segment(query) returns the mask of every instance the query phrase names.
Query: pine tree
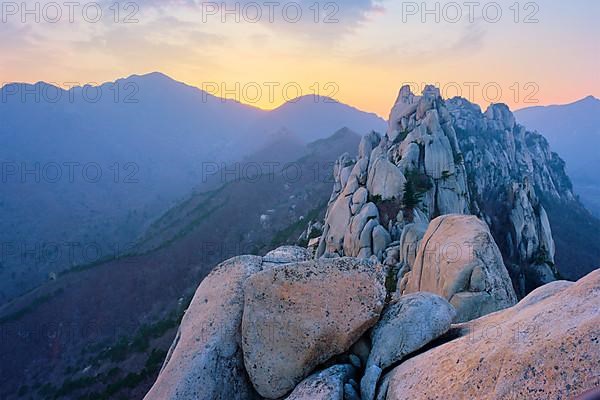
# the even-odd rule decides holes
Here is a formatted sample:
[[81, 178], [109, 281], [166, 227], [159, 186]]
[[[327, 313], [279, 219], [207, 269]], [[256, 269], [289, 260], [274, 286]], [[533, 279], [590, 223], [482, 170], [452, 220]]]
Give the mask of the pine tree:
[[422, 195], [416, 191], [415, 186], [412, 179], [408, 179], [405, 185], [403, 194], [403, 198], [402, 203], [404, 208], [408, 210], [412, 210], [419, 205]]

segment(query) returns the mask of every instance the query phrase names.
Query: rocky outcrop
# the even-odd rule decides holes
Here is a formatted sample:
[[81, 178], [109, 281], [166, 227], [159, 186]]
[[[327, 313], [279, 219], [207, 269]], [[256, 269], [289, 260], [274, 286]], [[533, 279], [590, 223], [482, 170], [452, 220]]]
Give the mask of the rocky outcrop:
[[[599, 383], [598, 309], [600, 296], [600, 270], [574, 284], [557, 280], [554, 263], [556, 247], [544, 201], [550, 197], [565, 204], [574, 200], [563, 165], [541, 137], [518, 126], [506, 105], [492, 105], [486, 112], [460, 98], [444, 101], [433, 86], [417, 96], [404, 86], [391, 112], [388, 131], [383, 135], [373, 132], [361, 139], [357, 160], [344, 153], [334, 167], [334, 187], [323, 224], [312, 223], [300, 239], [316, 246], [317, 259], [309, 260], [313, 252], [289, 245], [268, 253], [265, 257], [240, 257], [221, 264], [200, 286], [148, 399], [300, 399], [388, 400], [405, 399], [481, 399], [572, 398]], [[534, 291], [516, 305], [518, 296]]]
[[251, 276], [262, 269], [262, 257], [242, 256], [227, 261], [219, 265], [202, 282], [184, 316], [177, 335], [155, 384], [146, 396], [144, 400], [194, 400], [200, 398], [224, 400], [245, 400], [258, 398], [246, 374], [242, 355], [240, 327], [244, 305], [243, 283]]
[[[334, 175], [335, 181], [334, 190], [325, 221], [325, 233], [316, 255], [336, 253], [340, 255], [367, 257], [374, 255], [381, 259], [383, 253], [380, 239], [384, 237], [382, 230], [387, 231], [391, 241], [400, 239], [392, 233], [402, 233], [402, 224], [396, 226], [403, 217], [400, 206], [404, 196], [406, 183], [410, 179], [411, 188], [422, 191], [423, 201], [421, 212], [430, 218], [435, 214], [456, 212], [465, 214], [468, 210], [468, 196], [465, 171], [462, 164], [455, 164], [458, 148], [455, 132], [452, 127], [450, 115], [446, 109], [437, 89], [428, 86], [422, 97], [413, 96], [408, 87], [403, 87], [391, 114], [389, 130], [383, 138], [376, 133], [372, 133], [363, 139], [359, 148], [359, 160], [351, 160], [345, 155], [336, 164], [338, 173]], [[363, 226], [364, 218], [362, 211], [367, 202], [370, 198], [386, 211], [386, 221], [373, 217], [373, 221]], [[359, 227], [368, 227], [366, 231], [353, 230], [345, 233], [354, 239], [341, 241], [342, 231], [350, 229], [355, 220], [360, 222]], [[362, 248], [358, 250], [355, 243], [361, 241]], [[410, 221], [415, 218], [409, 212]], [[376, 236], [371, 236], [374, 229]], [[417, 183], [421, 186], [413, 188]]]
[[[317, 250], [317, 257], [337, 255], [368, 258], [374, 255], [381, 261], [387, 260], [387, 249], [381, 249], [385, 230], [389, 235], [388, 247], [400, 240], [406, 226], [415, 223], [427, 223], [435, 217], [448, 214], [474, 214], [487, 223], [499, 247], [517, 293], [521, 297], [535, 288], [556, 279], [558, 273], [554, 265], [555, 247], [547, 213], [539, 199], [548, 197], [568, 202], [575, 200], [564, 171], [564, 163], [557, 162], [558, 157], [550, 151], [547, 143], [541, 136], [518, 125], [507, 106], [494, 103], [484, 114], [479, 107], [461, 98], [444, 101], [435, 87], [427, 86], [421, 96], [414, 95], [408, 87], [403, 87], [390, 114], [388, 131], [383, 135], [373, 132], [361, 140], [358, 159], [353, 160], [346, 153], [337, 161], [334, 188], [324, 223], [324, 232]], [[406, 261], [393, 266], [402, 275], [408, 267]]]
[[[203, 281], [185, 315], [176, 339], [155, 384], [145, 399], [280, 399], [287, 395], [288, 400], [336, 399], [340, 400], [453, 399], [473, 398], [490, 399], [528, 398], [532, 395], [545, 398], [571, 398], [600, 384], [596, 368], [600, 362], [599, 337], [600, 269], [577, 283], [556, 281], [537, 289], [515, 306], [466, 323], [451, 326], [456, 311], [446, 300], [434, 294], [423, 292], [393, 298], [384, 308], [383, 266], [368, 260], [353, 258], [339, 258], [287, 263], [265, 267], [262, 257], [244, 256], [225, 261]], [[432, 224], [454, 219], [474, 225], [486, 226], [474, 217], [453, 215], [435, 219]], [[485, 253], [484, 240], [478, 237], [473, 246], [478, 255]], [[272, 256], [296, 254], [295, 248], [279, 248]], [[427, 230], [420, 249], [425, 248], [432, 236]], [[443, 236], [443, 224], [434, 229]], [[485, 272], [474, 281], [485, 281]], [[478, 236], [490, 238], [488, 231]]]
[[574, 284], [558, 282], [537, 289], [514, 307], [459, 326], [455, 330], [461, 337], [410, 359], [400, 365], [392, 372], [387, 395], [388, 400], [412, 399], [416, 400], [439, 399], [455, 400], [470, 398], [489, 400], [541, 398], [548, 399], [570, 399], [600, 385], [598, 366], [600, 362], [600, 316], [597, 311], [600, 307], [600, 269]]
[[412, 270], [406, 274], [398, 288], [399, 295], [425, 291], [437, 294], [445, 298], [457, 309], [457, 321], [467, 321], [511, 306], [516, 303], [516, 296], [499, 250], [486, 224], [474, 216], [456, 215], [445, 215], [432, 221], [423, 238]]
[[548, 144], [541, 135], [528, 131], [517, 123], [507, 106], [500, 104], [491, 105], [483, 115], [479, 107], [461, 98], [454, 98], [446, 102], [455, 122], [456, 129], [470, 183], [470, 190], [472, 201], [471, 212], [487, 222], [495, 239], [501, 250], [518, 295], [522, 297], [535, 288], [557, 278], [557, 272], [554, 266], [555, 247], [547, 214], [541, 202], [540, 196], [566, 205], [575, 201], [570, 184], [564, 170], [564, 165], [554, 153], [550, 152]]
[[449, 330], [456, 313], [453, 306], [441, 297], [430, 293], [416, 293], [401, 297], [395, 302], [387, 306], [380, 319], [371, 332], [372, 347], [366, 367], [366, 372], [361, 382], [361, 388], [362, 400], [374, 400], [376, 385], [382, 371], [412, 353], [420, 349]]
[[350, 365], [336, 365], [313, 375], [302, 381], [285, 400], [345, 400], [344, 394], [347, 383], [354, 375], [355, 371], [354, 367]]
[[245, 287], [245, 304], [242, 327], [244, 361], [252, 383], [260, 395], [269, 399], [276, 399], [288, 393], [317, 366], [334, 356], [346, 351], [372, 326], [376, 323], [382, 310], [386, 294], [384, 283], [385, 277], [381, 267], [367, 260], [339, 258], [318, 260], [294, 264], [288, 264], [259, 272], [247, 280]]

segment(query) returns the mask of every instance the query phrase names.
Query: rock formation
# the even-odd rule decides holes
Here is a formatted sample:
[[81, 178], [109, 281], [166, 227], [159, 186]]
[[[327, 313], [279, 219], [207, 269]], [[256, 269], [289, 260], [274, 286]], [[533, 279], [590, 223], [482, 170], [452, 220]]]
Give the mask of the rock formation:
[[453, 307], [441, 297], [430, 293], [416, 293], [402, 297], [387, 307], [378, 323], [371, 332], [372, 348], [366, 366], [366, 372], [361, 382], [361, 388], [362, 400], [373, 400], [375, 395], [375, 387], [382, 371], [402, 359], [409, 354], [420, 349], [449, 330], [456, 313]]
[[401, 279], [397, 290], [400, 295], [418, 292], [429, 292], [438, 294], [450, 302], [457, 309], [457, 321], [464, 322], [511, 306], [516, 303], [516, 296], [498, 248], [486, 224], [474, 216], [456, 215], [444, 215], [433, 220], [421, 241], [414, 265]]
[[351, 390], [345, 390], [345, 386], [350, 384], [346, 383], [351, 379], [355, 372], [354, 366], [348, 365], [337, 365], [315, 374], [302, 381], [285, 400], [345, 400], [344, 393]]
[[175, 340], [169, 352], [156, 382], [144, 400], [163, 400], [167, 399], [188, 400], [203, 398], [219, 400], [250, 400], [260, 398], [250, 383], [243, 360], [241, 333], [242, 316], [244, 308], [244, 284], [249, 277], [267, 268], [287, 262], [300, 262], [307, 258], [306, 250], [298, 247], [284, 246], [269, 253], [263, 258], [255, 256], [247, 256], [237, 257], [224, 262], [215, 268], [203, 281], [198, 288], [192, 301], [184, 316]]
[[[600, 362], [600, 315], [600, 269], [576, 283], [556, 281], [536, 289], [515, 306], [466, 323], [450, 325], [455, 316], [455, 308], [440, 296], [423, 292], [393, 298], [381, 312], [383, 295], [381, 267], [368, 260], [345, 258], [288, 263], [265, 268], [262, 257], [244, 256], [225, 261], [201, 284], [185, 316], [176, 339], [155, 384], [145, 399], [183, 400], [199, 398], [253, 400], [285, 398], [289, 400], [350, 400], [449, 399], [478, 398], [484, 399], [571, 398], [600, 385], [597, 366]], [[298, 249], [282, 248], [275, 253], [296, 254]], [[283, 329], [268, 329], [283, 323]]]
[[334, 356], [346, 351], [372, 326], [376, 323], [383, 308], [385, 298], [384, 275], [380, 267], [367, 260], [340, 258], [289, 264], [262, 271], [249, 278], [245, 285], [245, 297], [242, 329], [244, 360], [250, 378], [258, 393], [269, 399], [277, 399], [288, 393], [316, 367]]
[[309, 251], [304, 248], [296, 246], [282, 246], [266, 254], [263, 258], [263, 268], [268, 268], [295, 262], [307, 261], [311, 259], [312, 255]]
[[243, 312], [243, 283], [252, 275], [262, 269], [262, 257], [244, 256], [229, 260], [219, 265], [201, 283], [183, 319], [177, 335], [155, 384], [146, 396], [144, 400], [163, 400], [167, 399], [190, 400], [201, 398], [220, 400], [246, 400], [258, 398], [246, 374], [242, 355], [240, 326]]
[[[415, 96], [406, 85], [401, 90], [390, 115], [388, 130], [384, 135], [372, 132], [361, 140], [358, 159], [353, 160], [346, 153], [337, 161], [334, 188], [323, 226], [323, 233], [317, 251], [317, 256], [341, 255], [368, 258], [375, 254], [382, 262], [387, 258], [387, 249], [381, 249], [385, 242], [394, 247], [413, 223], [427, 223], [436, 217], [447, 214], [473, 214], [488, 224], [512, 279], [517, 294], [521, 297], [535, 288], [556, 279], [558, 275], [554, 263], [555, 246], [548, 216], [540, 200], [540, 196], [566, 201], [574, 201], [570, 183], [564, 171], [564, 163], [550, 150], [544, 138], [516, 124], [514, 116], [504, 104], [493, 104], [483, 114], [479, 107], [460, 97], [444, 101], [435, 87], [427, 86], [421, 96]], [[386, 263], [396, 261], [393, 266], [400, 271], [408, 261], [391, 258]]]
[[598, 370], [600, 363], [600, 270], [574, 283], [556, 280], [555, 249], [550, 222], [541, 200], [550, 197], [566, 203], [574, 199], [560, 159], [549, 151], [544, 138], [517, 125], [507, 106], [493, 105], [485, 112], [463, 99], [442, 100], [436, 88], [428, 86], [420, 97], [403, 87], [391, 112], [388, 131], [383, 135], [373, 132], [362, 138], [356, 161], [344, 153], [334, 167], [334, 186], [323, 225], [312, 221], [300, 240], [312, 247], [321, 231], [314, 260], [312, 251], [288, 245], [274, 250], [263, 257], [245, 256], [224, 262], [203, 281], [185, 315], [178, 334], [157, 381], [145, 399], [321, 400], [482, 399], [572, 398], [600, 385]]
[[473, 200], [471, 212], [487, 222], [500, 248], [518, 294], [522, 296], [539, 286], [556, 279], [554, 264], [555, 246], [547, 214], [539, 198], [546, 197], [565, 204], [574, 201], [571, 184], [564, 171], [564, 162], [554, 153], [550, 151], [547, 141], [540, 135], [529, 131], [515, 123], [515, 118], [507, 107], [501, 104], [491, 105], [484, 115], [477, 106], [460, 97], [447, 101], [448, 108], [453, 117], [470, 183], [470, 192]]
[[575, 284], [564, 282], [555, 282], [537, 289], [514, 307], [459, 326], [455, 328], [461, 337], [406, 361], [392, 372], [386, 400], [413, 399], [442, 399], [454, 400], [475, 398], [484, 400], [541, 398], [548, 399], [570, 399], [600, 385], [600, 377], [598, 367], [600, 363], [600, 316], [598, 312], [600, 305], [600, 271], [595, 271]]

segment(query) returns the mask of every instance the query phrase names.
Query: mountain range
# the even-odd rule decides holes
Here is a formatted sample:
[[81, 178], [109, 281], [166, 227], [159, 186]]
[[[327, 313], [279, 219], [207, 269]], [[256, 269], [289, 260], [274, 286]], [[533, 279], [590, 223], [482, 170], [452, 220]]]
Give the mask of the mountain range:
[[[0, 331], [4, 334], [0, 346], [0, 398], [14, 398], [19, 391], [35, 398], [90, 398], [99, 399], [119, 397], [142, 398], [154, 380], [171, 342], [182, 314], [189, 302], [196, 286], [218, 262], [245, 252], [264, 253], [282, 244], [296, 242], [310, 220], [322, 220], [333, 180], [332, 169], [340, 151], [354, 154], [361, 137], [348, 129], [342, 129], [330, 137], [300, 146], [294, 138], [286, 135], [246, 158], [257, 164], [272, 160], [272, 154], [289, 155], [285, 163], [294, 166], [294, 174], [287, 176], [281, 167], [257, 179], [239, 179], [224, 183], [210, 182], [211, 190], [194, 192], [168, 210], [151, 224], [128, 255], [104, 262], [79, 266], [0, 307]], [[50, 373], [46, 365], [54, 365]]]
[[[269, 112], [218, 98], [157, 73], [117, 81], [119, 88], [136, 87], [139, 103], [121, 104], [108, 97], [100, 101], [24, 102], [13, 95], [0, 108], [0, 135], [8, 145], [0, 150], [0, 161], [14, 166], [71, 162], [98, 163], [110, 178], [96, 183], [85, 181], [34, 182], [30, 174], [8, 174], [0, 199], [2, 213], [0, 242], [5, 243], [0, 273], [5, 304], [0, 307], [0, 398], [142, 398], [155, 381], [184, 313], [198, 284], [224, 259], [242, 254], [264, 254], [281, 245], [313, 242], [318, 235], [328, 253], [343, 252], [347, 235], [348, 252], [367, 250], [386, 261], [378, 246], [389, 238], [387, 254], [404, 239], [401, 231], [411, 223], [423, 223], [448, 213], [475, 214], [487, 223], [507, 268], [516, 294], [521, 297], [543, 283], [561, 276], [576, 280], [599, 264], [599, 222], [577, 201], [560, 155], [564, 150], [550, 145], [543, 136], [518, 125], [506, 106], [494, 105], [486, 113], [464, 99], [441, 100], [432, 88], [421, 97], [402, 90], [388, 121], [340, 103], [308, 96]], [[361, 247], [356, 223], [340, 224], [342, 241], [328, 239], [335, 204], [347, 188], [354, 166], [372, 159], [373, 170], [355, 176], [364, 192], [348, 203], [358, 211], [368, 203], [376, 206], [380, 215], [377, 225], [365, 210], [365, 222], [369, 222], [368, 246]], [[34, 244], [49, 243], [97, 244], [112, 249], [98, 257], [41, 258]], [[394, 190], [410, 181], [416, 191], [414, 213], [397, 211], [404, 206]], [[128, 162], [137, 167], [137, 183], [123, 181], [132, 170], [123, 168]], [[60, 98], [81, 98], [84, 88], [73, 88]], [[114, 162], [121, 173], [115, 185]], [[33, 260], [21, 258], [23, 247], [29, 255]], [[107, 93], [115, 83], [101, 85]], [[393, 167], [403, 172], [403, 182]]]
[[381, 118], [324, 97], [306, 96], [291, 101], [272, 111], [267, 111], [215, 96], [157, 73], [108, 82], [96, 87], [87, 85], [66, 90], [41, 82], [34, 84], [8, 84], [1, 89], [0, 120], [2, 179], [3, 190], [0, 194], [0, 243], [4, 244], [0, 263], [0, 304], [28, 291], [66, 269], [126, 253], [152, 220], [208, 180], [208, 172], [242, 159], [277, 140], [283, 130], [303, 144], [325, 137], [345, 126], [362, 134], [386, 125]]
[[597, 172], [600, 168], [600, 115], [600, 99], [590, 96], [572, 103], [563, 105], [541, 106], [527, 108], [515, 111], [515, 116], [520, 123], [543, 134], [553, 148], [566, 162], [567, 171], [573, 182], [575, 192], [580, 196], [582, 201], [596, 216], [600, 216], [600, 177]]

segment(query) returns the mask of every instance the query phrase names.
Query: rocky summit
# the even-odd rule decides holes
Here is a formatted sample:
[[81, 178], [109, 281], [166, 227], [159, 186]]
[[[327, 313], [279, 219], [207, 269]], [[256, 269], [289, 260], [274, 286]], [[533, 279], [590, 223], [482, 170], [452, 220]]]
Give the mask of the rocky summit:
[[437, 88], [428, 85], [419, 97], [406, 86], [401, 89], [397, 100], [390, 114], [388, 130], [382, 135], [374, 132], [364, 137], [360, 145], [358, 159], [352, 159], [345, 153], [336, 163], [334, 188], [328, 207], [317, 256], [339, 255], [369, 258], [373, 255], [399, 269], [412, 267], [406, 260], [396, 257], [399, 241], [404, 240], [404, 252], [411, 246], [416, 250], [415, 224], [426, 225], [435, 218], [447, 214], [474, 215], [487, 224], [501, 252], [502, 260], [510, 275], [517, 295], [521, 298], [535, 288], [558, 278], [559, 274], [555, 264], [555, 245], [549, 218], [541, 199], [548, 199], [568, 207], [577, 203], [561, 159], [550, 150], [547, 142], [542, 136], [517, 124], [513, 115], [506, 105], [492, 104], [484, 114], [478, 106], [460, 98], [443, 100]]
[[157, 380], [145, 400], [280, 400], [573, 399], [600, 386], [600, 271], [594, 271], [575, 282], [560, 280], [560, 265], [555, 265], [556, 246], [551, 227], [552, 218], [543, 204], [578, 205], [559, 157], [550, 151], [543, 137], [518, 125], [508, 107], [494, 104], [485, 112], [462, 98], [443, 100], [438, 89], [429, 85], [420, 96], [403, 87], [391, 112], [387, 133], [369, 132], [360, 142], [357, 158], [342, 154], [334, 167], [334, 185], [323, 223], [312, 220], [301, 238], [306, 247], [282, 246], [263, 256], [241, 256], [220, 264], [199, 286]]

